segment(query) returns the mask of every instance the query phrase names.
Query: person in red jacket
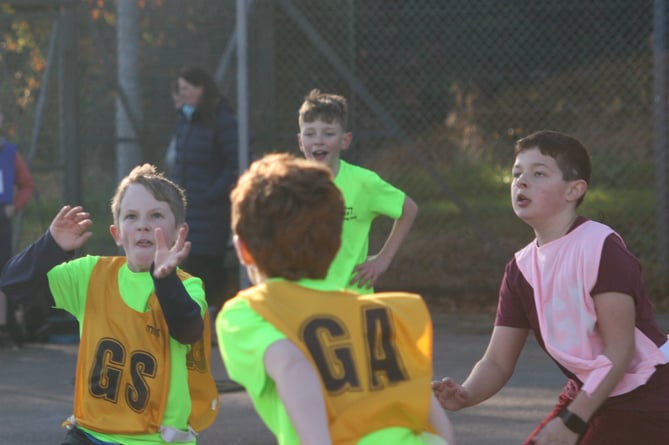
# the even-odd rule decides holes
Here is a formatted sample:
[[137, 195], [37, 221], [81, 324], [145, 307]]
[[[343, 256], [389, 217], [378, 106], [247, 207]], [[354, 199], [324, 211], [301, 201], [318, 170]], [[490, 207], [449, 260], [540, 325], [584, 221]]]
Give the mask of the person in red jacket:
[[[19, 152], [17, 145], [7, 140], [4, 127], [4, 115], [0, 110], [0, 269], [4, 266], [13, 253], [13, 219], [17, 212], [27, 205], [34, 192], [34, 181], [26, 162]], [[6, 330], [13, 342], [20, 346], [23, 337], [21, 328], [15, 317], [15, 307], [0, 290], [0, 330]]]

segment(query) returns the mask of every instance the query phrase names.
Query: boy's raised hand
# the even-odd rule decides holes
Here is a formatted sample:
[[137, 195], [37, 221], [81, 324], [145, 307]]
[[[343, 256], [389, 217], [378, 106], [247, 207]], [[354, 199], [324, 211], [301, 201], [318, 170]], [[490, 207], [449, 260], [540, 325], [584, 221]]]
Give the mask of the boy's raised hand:
[[456, 411], [469, 405], [468, 403], [469, 396], [465, 388], [449, 377], [445, 377], [440, 381], [432, 381], [432, 389], [437, 399], [443, 408], [453, 411]]
[[66, 205], [61, 209], [52, 222], [49, 228], [49, 232], [54, 240], [62, 250], [69, 252], [78, 248], [85, 244], [92, 235], [88, 229], [92, 223], [89, 213], [84, 211], [83, 206], [73, 206]]
[[155, 245], [155, 251], [153, 276], [158, 279], [166, 277], [176, 269], [188, 255], [190, 251], [191, 245], [190, 241], [186, 241], [186, 237], [188, 232], [187, 226], [185, 224], [180, 227], [176, 240], [172, 246], [167, 246], [164, 234], [161, 228], [154, 229]]

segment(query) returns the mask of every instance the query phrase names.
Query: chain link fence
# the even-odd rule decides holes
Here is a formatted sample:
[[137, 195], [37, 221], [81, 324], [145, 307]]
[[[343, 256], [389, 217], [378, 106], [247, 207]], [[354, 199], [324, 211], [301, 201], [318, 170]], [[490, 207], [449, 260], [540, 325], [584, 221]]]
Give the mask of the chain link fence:
[[[297, 151], [297, 109], [311, 88], [342, 94], [349, 99], [353, 145], [342, 157], [372, 170], [408, 193], [419, 205], [418, 219], [379, 288], [415, 290], [454, 309], [493, 308], [503, 268], [513, 252], [532, 239], [531, 229], [514, 216], [509, 200], [510, 168], [513, 161], [513, 143], [519, 138], [539, 129], [554, 129], [575, 135], [589, 147], [593, 156], [593, 181], [581, 213], [615, 227], [643, 264], [649, 289], [658, 303], [664, 304], [667, 284], [660, 215], [666, 214], [666, 185], [656, 186], [667, 167], [654, 148], [654, 26], [658, 3], [648, 0], [573, 1], [411, 0], [258, 0], [249, 2], [248, 17], [251, 159], [272, 151]], [[234, 44], [235, 8], [234, 0], [148, 1], [141, 2], [141, 77], [143, 112], [142, 147], [144, 160], [161, 165], [175, 120], [169, 90], [181, 65], [201, 64], [219, 75], [222, 91], [236, 103], [236, 67], [229, 50]], [[114, 186], [115, 38], [114, 1], [83, 1], [78, 5], [80, 33], [80, 141], [85, 155], [84, 196], [104, 212]], [[58, 128], [54, 116], [46, 117], [34, 165], [47, 173], [58, 158], [54, 151]], [[47, 52], [50, 24], [57, 20], [57, 12], [17, 12], [9, 18], [29, 20], [43, 54]], [[373, 226], [372, 248], [379, 248], [392, 223], [384, 220]], [[34, 122], [34, 104], [27, 106], [20, 133], [24, 147]], [[21, 71], [9, 57], [2, 58], [7, 72]]]

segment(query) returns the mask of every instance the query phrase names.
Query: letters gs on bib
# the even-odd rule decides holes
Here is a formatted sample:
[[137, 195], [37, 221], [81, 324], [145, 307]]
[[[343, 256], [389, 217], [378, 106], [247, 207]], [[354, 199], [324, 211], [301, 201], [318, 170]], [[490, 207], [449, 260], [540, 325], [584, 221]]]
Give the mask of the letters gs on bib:
[[123, 392], [126, 403], [130, 408], [137, 412], [142, 412], [148, 404], [150, 391], [146, 379], [155, 377], [157, 370], [157, 360], [151, 355], [143, 351], [132, 351], [127, 358], [125, 349], [121, 343], [109, 338], [105, 338], [98, 345], [95, 362], [91, 370], [88, 387], [90, 392], [94, 397], [103, 399], [113, 403], [118, 403], [119, 394], [123, 388], [121, 384], [124, 371], [129, 368], [132, 385], [128, 384]]
[[[148, 405], [151, 393], [149, 380], [156, 377], [158, 370], [158, 360], [152, 355], [144, 351], [127, 351], [120, 342], [110, 338], [103, 338], [96, 348], [95, 360], [90, 372], [88, 382], [88, 390], [94, 398], [105, 400], [114, 404], [118, 404], [120, 395], [127, 406], [137, 413], [143, 413]], [[193, 345], [186, 358], [188, 369], [203, 373], [208, 371], [206, 356], [204, 349], [204, 343], [200, 341]], [[124, 373], [129, 373], [129, 381], [124, 383]]]

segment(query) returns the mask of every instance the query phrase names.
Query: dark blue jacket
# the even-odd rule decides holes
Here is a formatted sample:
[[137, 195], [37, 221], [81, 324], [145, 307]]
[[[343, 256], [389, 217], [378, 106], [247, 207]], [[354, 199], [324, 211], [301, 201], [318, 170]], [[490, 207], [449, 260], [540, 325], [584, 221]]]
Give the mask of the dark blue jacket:
[[203, 120], [202, 116], [197, 109], [190, 120], [180, 112], [177, 119], [175, 138], [176, 142], [176, 158], [169, 177], [185, 190], [187, 199], [186, 221], [189, 226], [188, 240], [192, 243], [191, 254], [198, 255], [224, 255], [230, 236], [230, 207], [229, 194], [237, 179], [238, 155], [238, 146], [237, 119], [230, 105], [223, 98], [219, 104], [215, 118], [207, 121]]

